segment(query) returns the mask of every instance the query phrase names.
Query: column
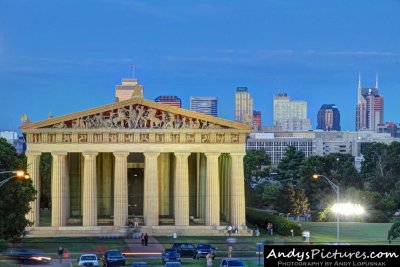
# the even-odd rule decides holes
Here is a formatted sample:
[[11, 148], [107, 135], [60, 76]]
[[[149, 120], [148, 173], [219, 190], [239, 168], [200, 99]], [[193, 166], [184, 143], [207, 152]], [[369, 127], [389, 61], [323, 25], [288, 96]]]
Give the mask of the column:
[[97, 204], [96, 169], [96, 158], [99, 152], [83, 152], [82, 154], [84, 158], [84, 165], [83, 190], [83, 194], [82, 198], [83, 205], [82, 209], [83, 213], [83, 226], [97, 226]]
[[175, 225], [180, 226], [189, 226], [189, 181], [188, 158], [191, 153], [185, 152], [175, 152], [175, 171], [174, 194], [174, 207]]
[[230, 155], [232, 160], [231, 169], [230, 194], [230, 221], [232, 225], [236, 224], [240, 227], [245, 226], [246, 222], [245, 215], [245, 200], [244, 177], [244, 171], [243, 160], [246, 153], [231, 153]]
[[66, 162], [67, 152], [52, 152], [52, 182], [51, 191], [52, 203], [51, 210], [52, 214], [51, 225], [54, 227], [65, 226], [67, 217], [66, 206], [64, 202], [66, 194], [65, 181], [68, 177], [67, 178], [66, 166]]
[[204, 153], [207, 159], [206, 168], [206, 196], [205, 219], [206, 225], [213, 226], [218, 226], [220, 223], [220, 207], [219, 172], [218, 160], [220, 153], [213, 152], [211, 153]]
[[170, 213], [170, 179], [170, 154], [168, 153], [161, 153], [158, 159], [159, 163], [159, 197], [159, 201], [160, 215], [169, 215]]
[[115, 159], [115, 163], [114, 200], [114, 226], [125, 226], [128, 218], [128, 192], [127, 169], [127, 158], [130, 152], [114, 152]]
[[159, 190], [158, 183], [158, 156], [161, 154], [158, 152], [144, 152], [145, 159], [144, 182], [144, 220], [146, 226], [154, 226], [158, 225], [159, 209], [159, 205], [158, 194]]
[[27, 172], [29, 175], [33, 183], [34, 188], [37, 192], [36, 199], [30, 203], [31, 210], [27, 213], [26, 217], [29, 221], [33, 222], [33, 227], [38, 227], [39, 225], [40, 209], [40, 189], [41, 191], [40, 182], [40, 158], [41, 152], [37, 152], [29, 151], [31, 152], [26, 152], [27, 160]]

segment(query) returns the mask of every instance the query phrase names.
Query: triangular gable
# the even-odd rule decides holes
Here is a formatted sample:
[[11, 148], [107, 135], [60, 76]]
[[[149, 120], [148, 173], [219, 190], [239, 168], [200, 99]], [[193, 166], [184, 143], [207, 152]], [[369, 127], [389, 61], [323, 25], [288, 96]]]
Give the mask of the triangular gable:
[[68, 129], [99, 129], [103, 128], [138, 129], [225, 129], [250, 130], [251, 126], [246, 125], [192, 111], [165, 105], [161, 103], [139, 98], [134, 98], [128, 100], [114, 103], [74, 113], [33, 123], [29, 123], [21, 126], [22, 130], [29, 129], [49, 128]]

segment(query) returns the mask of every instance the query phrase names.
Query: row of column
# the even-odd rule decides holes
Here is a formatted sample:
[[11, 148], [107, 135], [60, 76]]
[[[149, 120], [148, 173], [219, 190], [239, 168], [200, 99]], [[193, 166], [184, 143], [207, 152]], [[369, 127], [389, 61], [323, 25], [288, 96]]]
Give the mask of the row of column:
[[[66, 225], [69, 208], [69, 185], [67, 159], [67, 152], [52, 152], [52, 226], [57, 227]], [[175, 152], [174, 214], [176, 226], [189, 226], [189, 166], [188, 162], [189, 152]], [[144, 218], [146, 227], [158, 225], [159, 215], [158, 158], [161, 152], [145, 152], [144, 195]], [[219, 166], [218, 159], [221, 153], [203, 153], [206, 157], [205, 224], [211, 226], [216, 226], [220, 224], [220, 195]], [[99, 152], [84, 152], [84, 171], [82, 196], [83, 226], [97, 226], [97, 195], [96, 172], [96, 158]], [[231, 225], [245, 226], [245, 205], [243, 163], [244, 153], [231, 153], [231, 179], [229, 191], [230, 205], [230, 221]], [[128, 218], [128, 195], [127, 158], [130, 152], [114, 152], [115, 160], [114, 177], [114, 226], [124, 226]], [[27, 152], [28, 171], [38, 192], [36, 200], [31, 203], [32, 211], [26, 216], [29, 220], [34, 222], [34, 227], [39, 226], [40, 196], [40, 179], [39, 170], [41, 153]]]

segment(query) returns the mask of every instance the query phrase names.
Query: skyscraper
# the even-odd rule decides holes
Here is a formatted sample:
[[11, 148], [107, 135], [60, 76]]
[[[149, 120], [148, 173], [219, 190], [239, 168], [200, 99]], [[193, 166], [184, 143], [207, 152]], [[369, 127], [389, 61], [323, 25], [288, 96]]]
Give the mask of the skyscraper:
[[285, 131], [295, 131], [310, 130], [311, 126], [310, 120], [307, 117], [307, 102], [302, 100], [291, 100], [289, 96], [285, 93], [280, 93], [276, 96], [274, 96], [274, 126], [280, 126]]
[[365, 131], [363, 130], [372, 131], [377, 131], [377, 124], [384, 124], [384, 97], [379, 95], [378, 88], [378, 74], [376, 77], [376, 83], [375, 87], [369, 88], [363, 88], [361, 85], [361, 77], [359, 74], [358, 95], [358, 102], [356, 106], [356, 131]]
[[253, 125], [253, 101], [252, 97], [251, 97], [247, 87], [237, 87], [235, 97], [235, 121], [243, 123], [249, 125]]
[[181, 99], [176, 96], [160, 96], [155, 99], [155, 102], [159, 102], [164, 104], [167, 105], [175, 107], [181, 108]]
[[190, 100], [190, 108], [191, 110], [216, 117], [217, 117], [217, 97], [191, 97]]
[[143, 98], [143, 86], [138, 84], [138, 83], [137, 79], [134, 79], [130, 78], [128, 79], [123, 79], [122, 81], [122, 85], [116, 85], [115, 102], [123, 101], [126, 100], [130, 99], [134, 97], [138, 97]]
[[260, 129], [261, 127], [261, 111], [258, 111], [254, 110], [253, 113], [253, 127], [256, 129]]
[[326, 131], [339, 131], [341, 130], [340, 123], [340, 113], [336, 105], [334, 104], [323, 104], [320, 109], [317, 116], [317, 129], [320, 129]]

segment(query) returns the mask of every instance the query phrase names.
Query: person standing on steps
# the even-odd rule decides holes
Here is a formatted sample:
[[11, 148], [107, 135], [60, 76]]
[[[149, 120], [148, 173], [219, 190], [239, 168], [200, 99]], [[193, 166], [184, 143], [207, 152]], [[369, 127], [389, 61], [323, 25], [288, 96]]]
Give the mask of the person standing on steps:
[[148, 239], [149, 237], [147, 233], [144, 235], [144, 240], [145, 246], [148, 246]]
[[62, 260], [64, 252], [64, 248], [61, 246], [59, 246], [57, 253], [59, 258], [60, 264], [62, 261]]
[[143, 232], [141, 235], [141, 243], [143, 247], [145, 243], [145, 237]]

